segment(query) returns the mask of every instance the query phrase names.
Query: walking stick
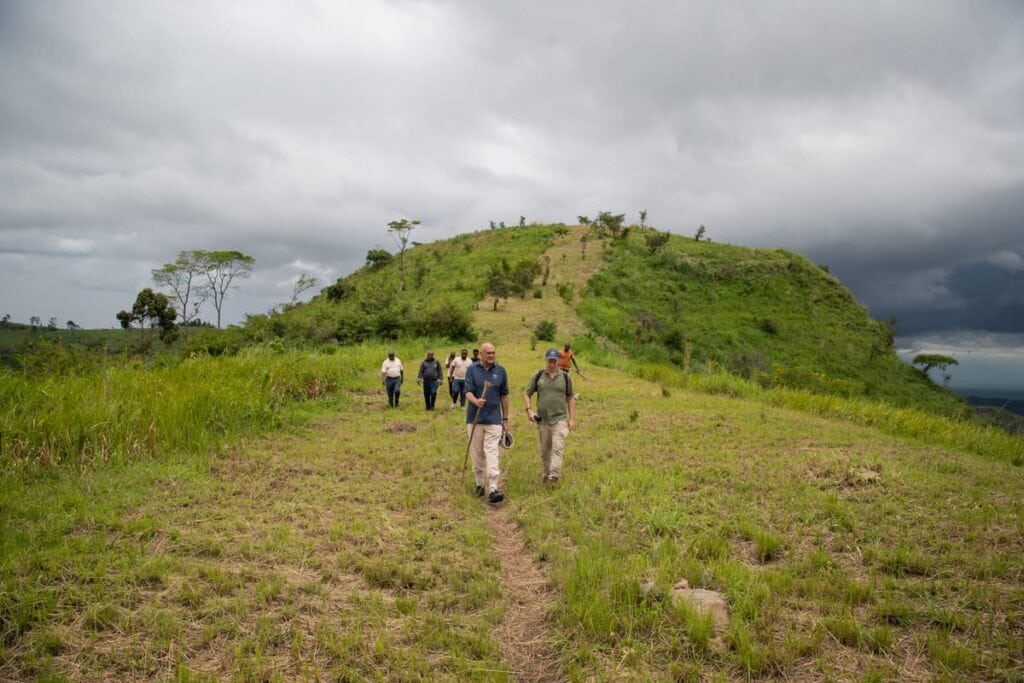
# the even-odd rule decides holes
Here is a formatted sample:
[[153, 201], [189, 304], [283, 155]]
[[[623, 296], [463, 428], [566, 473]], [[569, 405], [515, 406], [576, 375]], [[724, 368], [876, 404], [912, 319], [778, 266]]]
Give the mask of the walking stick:
[[[481, 410], [481, 408], [477, 408], [472, 425], [466, 451], [462, 471], [464, 475], [468, 464], [468, 458], [478, 420]], [[482, 397], [486, 401], [486, 393], [490, 385], [489, 379], [484, 381], [482, 392]]]

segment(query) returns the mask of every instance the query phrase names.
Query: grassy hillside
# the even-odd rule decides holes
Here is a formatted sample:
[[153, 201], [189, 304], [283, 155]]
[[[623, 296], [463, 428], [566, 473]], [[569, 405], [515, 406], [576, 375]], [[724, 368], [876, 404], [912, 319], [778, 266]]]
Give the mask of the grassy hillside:
[[512, 266], [521, 261], [536, 262], [558, 234], [567, 229], [559, 224], [519, 228], [507, 228], [461, 235], [451, 239], [409, 247], [404, 256], [405, 288], [400, 290], [402, 268], [397, 254], [390, 263], [378, 266], [367, 266], [342, 279], [309, 302], [264, 316], [251, 316], [245, 325], [248, 334], [258, 340], [276, 337], [320, 341], [361, 342], [371, 338], [390, 337], [447, 336], [457, 339], [471, 339], [469, 315], [486, 290], [488, 272], [504, 258]]
[[718, 367], [765, 384], [846, 396], [862, 396], [953, 415], [965, 412], [963, 402], [896, 358], [886, 326], [872, 319], [838, 280], [799, 255], [781, 250], [757, 250], [672, 236], [666, 245], [654, 251], [646, 245], [654, 231], [633, 230], [626, 239], [612, 240], [604, 253], [608, 265], [590, 280], [578, 310], [590, 327], [613, 340], [641, 360], [666, 363], [699, 372]]
[[[0, 500], [0, 678], [15, 680], [567, 680], [632, 681], [772, 679], [805, 680], [1017, 680], [1024, 672], [1024, 478], [1008, 463], [746, 398], [673, 388], [584, 361], [587, 379], [577, 378], [580, 428], [570, 437], [563, 484], [554, 490], [540, 485], [534, 433], [521, 412], [521, 391], [541, 361], [522, 322], [540, 316], [543, 301], [530, 298], [494, 312], [483, 306], [472, 322], [501, 336], [498, 356], [512, 377], [514, 448], [503, 456], [508, 502], [491, 510], [472, 496], [470, 478], [462, 469], [466, 431], [462, 411], [424, 412], [415, 384], [407, 385], [401, 410], [389, 412], [378, 378], [383, 346], [338, 349], [333, 355], [291, 353], [191, 360], [176, 368], [141, 367], [41, 384], [0, 383], [3, 411], [23, 405], [18, 422], [40, 421], [27, 435], [60, 436], [68, 422], [96, 430], [96, 444], [115, 444], [100, 425], [125, 421], [93, 413], [129, 416], [116, 458], [97, 448], [59, 467], [5, 467]], [[729, 622], [720, 627], [667, 598], [680, 579], [725, 596]], [[273, 417], [296, 401], [311, 419], [303, 429]], [[427, 343], [412, 339], [397, 343], [398, 354], [413, 365]], [[276, 425], [285, 432], [257, 439], [245, 425]], [[205, 450], [198, 443], [203, 424], [214, 434]], [[55, 415], [45, 397], [60, 395]], [[222, 410], [202, 412], [215, 399]]]

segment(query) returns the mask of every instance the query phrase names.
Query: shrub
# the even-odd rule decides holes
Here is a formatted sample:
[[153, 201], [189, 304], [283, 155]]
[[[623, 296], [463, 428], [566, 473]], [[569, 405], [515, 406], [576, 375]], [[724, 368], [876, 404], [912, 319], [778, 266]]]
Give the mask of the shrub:
[[427, 311], [420, 317], [412, 321], [411, 332], [416, 335], [426, 337], [442, 336], [452, 341], [470, 341], [476, 338], [476, 332], [472, 326], [469, 312], [451, 302], [443, 302]]
[[556, 290], [561, 298], [569, 305], [572, 305], [574, 296], [574, 286], [570, 283], [560, 283], [556, 286]]
[[236, 355], [242, 346], [242, 339], [241, 332], [232, 329], [223, 330], [204, 329], [196, 332], [187, 338], [184, 347], [185, 355], [205, 354], [212, 356]]
[[537, 326], [534, 331], [534, 335], [538, 340], [547, 341], [554, 341], [557, 331], [557, 327], [555, 322], [548, 320], [542, 320]]
[[742, 351], [733, 354], [730, 359], [729, 368], [731, 372], [747, 379], [768, 371], [769, 367], [769, 362], [766, 356], [762, 353], [758, 351]]

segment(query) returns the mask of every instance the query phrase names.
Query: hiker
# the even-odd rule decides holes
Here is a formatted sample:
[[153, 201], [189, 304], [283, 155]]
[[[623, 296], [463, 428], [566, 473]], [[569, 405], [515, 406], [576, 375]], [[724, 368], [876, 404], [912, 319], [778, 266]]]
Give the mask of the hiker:
[[449, 355], [445, 362], [444, 367], [445, 376], [447, 379], [448, 393], [453, 403], [453, 408], [455, 401], [453, 387], [453, 380], [451, 376], [451, 363], [457, 356], [456, 352], [452, 351]]
[[[545, 352], [545, 368], [537, 372], [530, 381], [525, 391], [526, 418], [537, 424], [539, 435], [540, 457], [542, 469], [542, 483], [556, 486], [562, 476], [562, 469], [565, 441], [569, 432], [575, 430], [575, 397], [569, 373], [557, 366], [561, 355], [557, 349], [551, 348]], [[537, 412], [531, 410], [531, 397], [537, 393]]]
[[465, 407], [466, 396], [465, 395], [466, 373], [469, 367], [473, 364], [467, 356], [468, 352], [464, 347], [461, 351], [460, 356], [455, 358], [452, 362], [449, 369], [449, 375], [453, 384], [452, 393], [452, 404], [451, 408], [461, 407]]
[[381, 382], [385, 385], [387, 393], [389, 407], [393, 408], [397, 408], [399, 404], [401, 385], [404, 379], [404, 369], [401, 360], [396, 358], [394, 350], [389, 350], [387, 357], [383, 363], [381, 369]]
[[580, 371], [571, 348], [570, 343], [566, 342], [564, 345], [564, 349], [559, 353], [558, 368], [568, 373], [571, 369], [571, 366], [575, 366], [576, 371], [579, 373]]
[[476, 365], [479, 365], [481, 360], [480, 357], [480, 353], [479, 349], [473, 349], [472, 354], [471, 362]]
[[428, 351], [425, 359], [420, 365], [417, 376], [417, 383], [422, 385], [426, 410], [430, 411], [434, 410], [438, 388], [443, 381], [443, 372], [440, 362], [435, 359], [433, 351]]
[[489, 342], [482, 344], [482, 361], [468, 368], [465, 381], [465, 396], [468, 404], [466, 418], [473, 472], [476, 484], [475, 493], [477, 497], [483, 497], [486, 491], [488, 502], [494, 504], [501, 502], [505, 497], [498, 488], [500, 472], [499, 453], [499, 443], [509, 420], [508, 377], [504, 367], [495, 363], [496, 353], [494, 345]]

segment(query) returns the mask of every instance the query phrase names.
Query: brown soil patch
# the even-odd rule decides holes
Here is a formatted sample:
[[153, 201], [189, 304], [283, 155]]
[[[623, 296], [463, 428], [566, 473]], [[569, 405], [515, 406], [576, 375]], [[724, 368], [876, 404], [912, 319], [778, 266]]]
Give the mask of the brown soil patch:
[[393, 433], [413, 432], [417, 431], [417, 427], [412, 424], [404, 422], [397, 422], [385, 427], [383, 431]]
[[565, 676], [560, 670], [558, 653], [552, 642], [552, 633], [549, 618], [555, 599], [555, 594], [543, 570], [531, 557], [518, 525], [498, 509], [491, 509], [486, 517], [495, 538], [495, 547], [500, 559], [503, 590], [509, 599], [504, 621], [494, 632], [513, 680], [542, 682], [564, 680]]

